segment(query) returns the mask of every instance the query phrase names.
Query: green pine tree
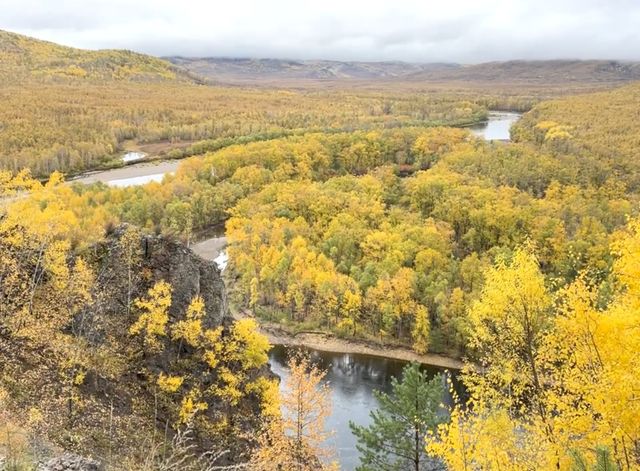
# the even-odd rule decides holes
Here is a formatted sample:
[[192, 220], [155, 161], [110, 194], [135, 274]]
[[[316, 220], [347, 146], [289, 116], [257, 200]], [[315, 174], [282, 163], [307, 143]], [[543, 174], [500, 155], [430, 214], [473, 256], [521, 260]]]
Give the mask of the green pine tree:
[[595, 451], [595, 463], [590, 463], [582, 453], [578, 452], [572, 452], [573, 460], [572, 471], [619, 471], [620, 468], [614, 461], [609, 450], [604, 447], [597, 447]]
[[392, 382], [392, 390], [390, 394], [375, 392], [380, 408], [371, 412], [372, 423], [367, 427], [359, 426], [350, 421], [350, 428], [358, 441], [357, 448], [360, 453], [360, 464], [357, 471], [398, 471], [410, 470], [421, 471], [434, 469], [435, 461], [427, 455], [425, 448], [425, 438], [428, 431], [435, 429], [442, 419], [438, 412], [444, 390], [442, 375], [437, 375], [430, 381], [417, 363], [412, 363], [404, 368], [401, 382], [394, 378]]

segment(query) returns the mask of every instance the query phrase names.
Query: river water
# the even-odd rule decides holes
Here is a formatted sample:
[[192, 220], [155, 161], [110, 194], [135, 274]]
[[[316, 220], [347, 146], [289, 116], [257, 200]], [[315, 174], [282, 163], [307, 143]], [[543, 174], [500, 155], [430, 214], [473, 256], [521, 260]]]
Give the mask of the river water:
[[[391, 378], [400, 378], [402, 370], [407, 362], [388, 358], [368, 355], [320, 351], [306, 348], [310, 357], [321, 368], [327, 372], [326, 378], [331, 394], [332, 410], [326, 422], [326, 430], [335, 433], [326, 445], [334, 452], [342, 470], [353, 471], [359, 462], [356, 440], [349, 427], [349, 421], [362, 425], [368, 425], [371, 421], [369, 413], [379, 405], [373, 391], [391, 392]], [[203, 258], [215, 261], [222, 272], [225, 268], [228, 260], [226, 252], [226, 237], [224, 237], [224, 225], [211, 228], [208, 238], [191, 246], [192, 250]], [[280, 387], [284, 389], [289, 372], [286, 365], [289, 354], [299, 348], [282, 345], [275, 345], [268, 356], [272, 371], [281, 378]], [[445, 369], [424, 365], [424, 369], [430, 376], [445, 372]], [[451, 405], [451, 398], [445, 386], [444, 404]], [[452, 376], [455, 385], [457, 377], [455, 371]]]
[[[403, 361], [388, 358], [357, 354], [349, 354], [306, 349], [312, 359], [322, 368], [327, 371], [326, 380], [330, 388], [332, 403], [332, 411], [326, 422], [326, 430], [335, 432], [327, 445], [334, 452], [343, 471], [352, 471], [360, 463], [355, 439], [349, 427], [349, 420], [361, 426], [371, 424], [369, 413], [379, 405], [373, 391], [391, 392], [391, 378], [400, 378], [402, 370], [407, 363]], [[280, 384], [283, 389], [289, 373], [286, 365], [288, 356], [295, 348], [276, 344], [271, 351], [269, 357], [271, 368], [282, 380]], [[424, 365], [423, 367], [430, 377], [446, 370]], [[451, 398], [446, 387], [443, 404], [451, 405]], [[457, 377], [454, 373], [452, 379], [457, 386]]]
[[206, 260], [214, 261], [222, 273], [225, 269], [229, 258], [226, 250], [227, 244], [227, 240], [225, 234], [225, 227], [223, 223], [210, 228], [200, 241], [193, 244], [190, 247], [197, 255]]
[[104, 171], [90, 172], [69, 181], [75, 183], [91, 184], [97, 182], [101, 182], [113, 186], [118, 186], [122, 187], [127, 186], [142, 185], [154, 181], [160, 183], [166, 174], [174, 174], [180, 164], [180, 160], [170, 160], [168, 161], [155, 161], [143, 162], [119, 168]]
[[[359, 462], [355, 439], [348, 425], [351, 420], [358, 425], [368, 425], [370, 421], [369, 413], [377, 407], [378, 403], [373, 391], [390, 392], [391, 378], [400, 378], [402, 370], [406, 362], [394, 359], [357, 354], [346, 354], [334, 352], [326, 352], [308, 349], [309, 354], [327, 373], [326, 380], [330, 387], [333, 408], [326, 425], [327, 429], [335, 432], [328, 445], [335, 453], [342, 470], [353, 471]], [[124, 186], [144, 184], [153, 181], [161, 181], [165, 174], [175, 172], [180, 162], [175, 161], [145, 162], [112, 170], [85, 175], [73, 181], [89, 184], [97, 181], [116, 186]], [[510, 128], [522, 115], [518, 113], [506, 112], [490, 112], [488, 121], [471, 127], [471, 132], [487, 140], [509, 141], [510, 137]], [[204, 239], [190, 247], [203, 258], [215, 261], [221, 271], [225, 269], [228, 261], [226, 250], [227, 243], [223, 225], [215, 228]], [[288, 372], [286, 365], [287, 356], [294, 347], [278, 345], [271, 350], [269, 358], [272, 370], [282, 378], [281, 387], [284, 387]], [[430, 376], [445, 371], [441, 369], [427, 365], [423, 366]], [[446, 387], [443, 404], [448, 404], [452, 401]], [[456, 375], [451, 377], [457, 385]]]
[[[373, 391], [391, 392], [391, 378], [400, 378], [402, 370], [408, 362], [377, 356], [322, 351], [306, 348], [309, 355], [322, 369], [327, 371], [326, 380], [331, 391], [332, 411], [327, 420], [326, 429], [335, 433], [326, 445], [334, 451], [342, 470], [349, 471], [355, 469], [359, 462], [358, 452], [356, 448], [356, 441], [349, 427], [349, 421], [362, 425], [368, 425], [370, 421], [369, 413], [379, 405]], [[228, 258], [226, 251], [226, 238], [224, 234], [224, 225], [219, 225], [210, 229], [205, 239], [190, 246], [202, 258], [215, 261], [222, 272], [225, 268]], [[281, 378], [280, 388], [284, 388], [289, 373], [286, 365], [289, 354], [299, 348], [276, 344], [270, 352], [269, 359], [272, 371]], [[430, 376], [445, 372], [444, 368], [422, 365]], [[452, 400], [446, 387], [442, 403], [450, 405]], [[451, 377], [458, 390], [457, 373], [454, 372]]]
[[486, 140], [491, 141], [495, 140], [502, 141], [510, 141], [510, 129], [513, 124], [520, 119], [522, 115], [521, 113], [511, 112], [490, 112], [487, 121], [470, 127], [471, 132], [477, 136], [481, 137]]
[[[109, 185], [121, 187], [146, 184], [153, 181], [161, 182], [165, 174], [174, 174], [180, 164], [180, 160], [169, 160], [165, 161], [146, 161], [111, 170], [87, 173], [71, 181], [89, 184], [100, 181]], [[510, 137], [509, 131], [512, 124], [516, 122], [523, 114], [512, 112], [490, 112], [487, 121], [470, 127], [472, 133], [487, 140], [509, 141]], [[135, 152], [128, 152], [121, 158], [126, 162], [132, 162], [144, 158], [146, 154]]]

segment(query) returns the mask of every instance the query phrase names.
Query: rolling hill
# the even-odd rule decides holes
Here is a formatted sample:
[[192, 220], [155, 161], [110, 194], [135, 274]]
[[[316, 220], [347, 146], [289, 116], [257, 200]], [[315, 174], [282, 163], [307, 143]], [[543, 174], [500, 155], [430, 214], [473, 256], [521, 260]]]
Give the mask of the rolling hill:
[[0, 168], [16, 172], [28, 167], [37, 177], [45, 177], [57, 169], [70, 174], [98, 168], [122, 165], [121, 154], [128, 150], [140, 150], [151, 153], [154, 157], [191, 155], [232, 143], [235, 139], [260, 140], [274, 136], [313, 130], [347, 130], [414, 125], [467, 124], [480, 120], [485, 116], [483, 105], [470, 102], [467, 98], [446, 93], [428, 94], [389, 88], [381, 91], [337, 89], [315, 91], [284, 89], [280, 87], [256, 87], [220, 86], [197, 79], [193, 73], [161, 59], [128, 51], [110, 50], [94, 51], [71, 48], [6, 32], [0, 33]]
[[159, 58], [124, 50], [104, 50], [90, 51], [64, 46], [14, 33], [0, 30], [0, 79], [4, 82], [20, 81], [31, 78], [42, 79], [80, 79], [146, 81], [171, 81], [175, 80], [190, 81], [196, 80], [189, 72]]
[[419, 82], [497, 83], [554, 85], [559, 84], [612, 84], [640, 79], [640, 63], [596, 60], [510, 61], [465, 65], [450, 63], [367, 62], [313, 61], [299, 61], [279, 59], [206, 58], [166, 57], [170, 62], [203, 77], [220, 82], [235, 83], [293, 81], [342, 81]]
[[270, 81], [282, 79], [338, 80], [351, 79], [363, 80], [382, 79], [398, 79], [413, 74], [442, 72], [459, 68], [459, 65], [442, 63], [420, 64], [396, 61], [380, 62], [371, 62], [316, 60], [256, 59], [246, 58], [221, 58], [209, 57], [199, 58], [177, 57], [166, 57], [168, 61], [204, 77], [221, 81], [266, 80]]
[[471, 65], [465, 65], [454, 68], [435, 70], [426, 70], [408, 74], [407, 79], [412, 80], [447, 81], [495, 82], [558, 84], [566, 83], [570, 84], [579, 83], [610, 83], [640, 80], [640, 62], [629, 62], [597, 60], [568, 60], [526, 61], [516, 60], [503, 62], [493, 62]]

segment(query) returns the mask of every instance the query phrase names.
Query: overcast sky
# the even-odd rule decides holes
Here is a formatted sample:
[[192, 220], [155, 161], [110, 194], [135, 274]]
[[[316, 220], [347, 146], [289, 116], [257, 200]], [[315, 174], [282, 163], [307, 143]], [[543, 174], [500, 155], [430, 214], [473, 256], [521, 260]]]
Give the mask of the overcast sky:
[[287, 58], [301, 59], [440, 61], [470, 63], [494, 60], [567, 58], [640, 59], [640, 0], [253, 0], [0, 0], [0, 28], [82, 48], [125, 48], [161, 56], [166, 55]]

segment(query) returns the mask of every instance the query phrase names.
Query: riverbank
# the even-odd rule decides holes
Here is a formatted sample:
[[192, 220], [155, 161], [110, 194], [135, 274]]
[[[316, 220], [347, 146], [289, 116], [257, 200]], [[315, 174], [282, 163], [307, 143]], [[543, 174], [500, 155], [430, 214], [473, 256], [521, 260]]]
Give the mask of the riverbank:
[[180, 163], [178, 160], [151, 160], [137, 163], [110, 170], [88, 172], [68, 180], [69, 183], [76, 183], [91, 184], [99, 181], [100, 182], [117, 186], [122, 186], [148, 183], [150, 181], [161, 181], [165, 174], [175, 172]]
[[408, 348], [396, 345], [380, 343], [362, 339], [345, 339], [328, 332], [294, 332], [279, 324], [263, 321], [245, 311], [241, 313], [234, 311], [233, 316], [237, 319], [251, 317], [257, 321], [261, 332], [266, 335], [272, 345], [302, 346], [321, 351], [349, 354], [360, 354], [411, 362], [412, 361], [444, 369], [459, 370], [463, 367], [463, 362], [459, 359], [432, 353], [420, 354]]
[[[175, 173], [182, 160], [192, 157], [201, 157], [210, 152], [214, 152], [233, 145], [240, 145], [316, 133], [334, 134], [352, 131], [346, 128], [304, 128], [228, 138], [221, 138], [169, 145], [166, 141], [156, 143], [138, 144], [129, 144], [124, 152], [142, 152], [146, 154], [144, 158], [128, 161], [122, 161], [121, 157], [114, 156], [110, 161], [79, 173], [69, 173], [65, 175], [67, 181], [88, 184], [94, 183], [98, 181], [117, 186], [139, 185], [154, 181], [160, 182], [166, 173]], [[442, 126], [461, 128], [471, 128], [475, 126], [481, 126], [491, 120], [489, 110], [486, 115], [453, 122], [443, 122], [439, 121], [396, 123], [397, 128], [419, 126], [427, 128]]]

